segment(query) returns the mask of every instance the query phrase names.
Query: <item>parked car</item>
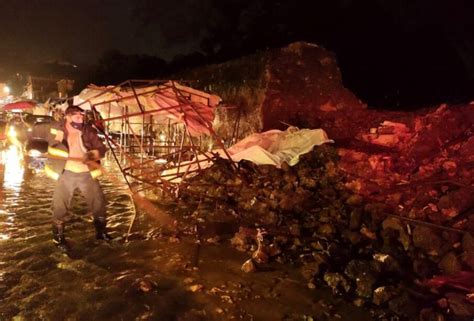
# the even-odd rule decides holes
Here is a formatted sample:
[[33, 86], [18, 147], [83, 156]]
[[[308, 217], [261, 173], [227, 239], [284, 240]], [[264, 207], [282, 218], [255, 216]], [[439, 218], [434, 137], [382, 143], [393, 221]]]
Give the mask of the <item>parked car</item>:
[[48, 146], [47, 137], [49, 133], [53, 119], [51, 116], [41, 115], [32, 115], [30, 114], [24, 118], [28, 128], [27, 131], [27, 138], [25, 144], [25, 160], [29, 168], [39, 169], [43, 167], [47, 156]]
[[27, 139], [28, 133], [28, 126], [24, 119], [24, 113], [19, 113], [15, 112], [7, 114], [7, 121], [6, 134], [7, 138], [10, 143], [14, 143], [15, 145], [20, 144], [25, 144]]

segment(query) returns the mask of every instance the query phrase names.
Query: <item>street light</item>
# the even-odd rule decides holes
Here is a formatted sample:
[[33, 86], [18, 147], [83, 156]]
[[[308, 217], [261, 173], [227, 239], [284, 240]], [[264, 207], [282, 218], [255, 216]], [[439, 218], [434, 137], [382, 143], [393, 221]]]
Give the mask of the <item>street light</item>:
[[6, 86], [4, 86], [3, 91], [6, 95], [9, 95], [10, 93], [10, 87]]

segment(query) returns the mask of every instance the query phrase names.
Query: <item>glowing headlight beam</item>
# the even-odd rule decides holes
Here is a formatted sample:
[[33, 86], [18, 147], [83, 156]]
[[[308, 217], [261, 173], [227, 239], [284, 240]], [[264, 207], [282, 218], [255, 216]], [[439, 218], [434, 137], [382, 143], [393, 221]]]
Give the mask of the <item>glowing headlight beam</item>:
[[11, 138], [15, 138], [17, 137], [17, 133], [14, 127], [12, 126], [10, 126], [8, 132], [8, 136]]

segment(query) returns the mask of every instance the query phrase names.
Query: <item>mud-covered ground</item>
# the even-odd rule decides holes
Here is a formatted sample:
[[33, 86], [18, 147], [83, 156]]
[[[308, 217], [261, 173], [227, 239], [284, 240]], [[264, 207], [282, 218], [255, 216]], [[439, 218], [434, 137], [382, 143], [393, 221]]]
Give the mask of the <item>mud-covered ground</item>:
[[[202, 239], [199, 243], [195, 237], [161, 232], [154, 221], [139, 213], [128, 242], [123, 239], [135, 210], [125, 184], [118, 186], [117, 179], [101, 178], [108, 204], [110, 234], [116, 238], [110, 243], [96, 241], [92, 224], [84, 203], [79, 196], [75, 198], [72, 216], [65, 230], [73, 248], [69, 257], [60, 253], [51, 243], [50, 218], [50, 202], [54, 185], [44, 174], [25, 169], [17, 154], [11, 151], [2, 151], [1, 163], [0, 240], [0, 320], [30, 321], [39, 320], [261, 320], [371, 320], [369, 313], [332, 296], [328, 289], [309, 289], [297, 266], [274, 262], [261, 267], [257, 273], [245, 273], [240, 270], [248, 255], [233, 248], [226, 241], [215, 244]], [[108, 160], [105, 165], [112, 175], [120, 176], [112, 161]], [[168, 210], [176, 215], [181, 209], [173, 207]]]

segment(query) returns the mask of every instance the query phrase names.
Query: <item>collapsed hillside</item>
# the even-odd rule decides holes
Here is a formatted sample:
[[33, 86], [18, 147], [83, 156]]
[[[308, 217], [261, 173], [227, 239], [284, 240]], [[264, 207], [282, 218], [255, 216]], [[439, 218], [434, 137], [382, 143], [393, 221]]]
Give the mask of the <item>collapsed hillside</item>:
[[285, 163], [281, 169], [267, 165], [258, 166], [246, 161], [239, 162], [237, 171], [225, 160], [218, 161], [201, 175], [193, 178], [189, 189], [181, 192], [182, 203], [200, 203], [187, 218], [204, 226], [225, 225], [227, 234], [216, 231], [212, 237], [229, 238], [234, 246], [249, 253], [250, 260], [242, 266], [249, 273], [270, 262], [290, 262], [300, 265], [309, 287], [326, 285], [356, 304], [370, 307], [380, 319], [469, 319], [474, 313], [473, 297], [474, 287], [474, 187], [474, 103], [457, 106], [438, 106], [418, 112], [390, 112], [368, 109], [349, 91], [343, 87], [340, 73], [332, 55], [318, 46], [298, 43], [283, 49], [193, 71], [187, 76], [201, 80], [200, 84], [218, 93], [228, 105], [236, 105], [236, 109], [224, 109], [217, 127], [224, 137], [229, 137], [229, 123], [239, 109], [243, 126], [240, 135], [291, 125], [303, 128], [323, 128], [336, 144], [316, 147], [292, 168]]

